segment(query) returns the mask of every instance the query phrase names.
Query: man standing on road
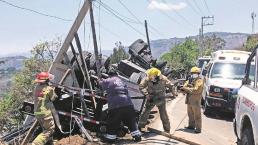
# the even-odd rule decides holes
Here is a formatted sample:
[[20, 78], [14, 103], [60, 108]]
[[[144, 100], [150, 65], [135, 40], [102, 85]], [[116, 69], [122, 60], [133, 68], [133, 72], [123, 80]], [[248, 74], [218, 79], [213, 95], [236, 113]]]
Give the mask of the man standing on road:
[[137, 142], [141, 141], [141, 133], [138, 129], [135, 113], [134, 107], [130, 97], [128, 93], [128, 89], [124, 82], [119, 78], [117, 72], [112, 67], [108, 72], [109, 78], [98, 81], [104, 91], [105, 90], [107, 94], [108, 111], [107, 128], [107, 133], [104, 137], [103, 140], [107, 142], [112, 143], [116, 140], [116, 134], [120, 126], [121, 122], [122, 122], [128, 127], [135, 142]]
[[147, 100], [144, 111], [140, 117], [139, 122], [139, 128], [144, 128], [147, 123], [147, 120], [151, 111], [155, 105], [158, 107], [163, 126], [165, 132], [170, 132], [170, 123], [168, 115], [166, 109], [166, 100], [165, 102], [166, 89], [169, 88], [172, 93], [172, 94], [176, 94], [173, 91], [173, 84], [167, 78], [167, 77], [161, 74], [161, 71], [156, 68], [152, 68], [146, 71], [147, 77], [140, 82], [139, 88], [143, 94], [144, 94], [147, 99]]
[[53, 110], [54, 106], [52, 102], [53, 101], [57, 98], [57, 96], [54, 91], [54, 87], [49, 86], [49, 81], [54, 79], [54, 75], [51, 74], [47, 72], [42, 72], [38, 74], [37, 75], [35, 81], [37, 84], [34, 91], [34, 101], [35, 99], [34, 106], [34, 113], [37, 120], [41, 126], [43, 130], [43, 132], [39, 134], [36, 138], [32, 143], [32, 145], [43, 145], [47, 143], [49, 141], [53, 141], [53, 140], [52, 136], [55, 130], [55, 125], [51, 110]]
[[197, 67], [192, 67], [190, 72], [191, 74], [191, 78], [186, 81], [184, 85], [181, 89], [187, 93], [186, 99], [188, 118], [189, 116], [189, 121], [187, 129], [191, 129], [194, 130], [195, 128], [195, 133], [201, 133], [202, 126], [201, 111], [201, 102], [203, 87], [203, 81], [199, 75], [200, 73], [200, 69]]

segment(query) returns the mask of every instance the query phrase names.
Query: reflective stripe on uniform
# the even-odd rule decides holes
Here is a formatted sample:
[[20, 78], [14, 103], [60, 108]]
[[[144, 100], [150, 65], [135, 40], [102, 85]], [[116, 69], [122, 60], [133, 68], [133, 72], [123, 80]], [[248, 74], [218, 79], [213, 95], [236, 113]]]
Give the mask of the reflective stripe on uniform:
[[116, 135], [105, 134], [107, 135], [104, 136], [108, 139], [109, 139], [113, 140], [116, 139]]
[[45, 112], [34, 112], [34, 115], [45, 115], [47, 113]]
[[132, 136], [141, 135], [141, 132], [138, 130], [131, 132], [131, 134]]

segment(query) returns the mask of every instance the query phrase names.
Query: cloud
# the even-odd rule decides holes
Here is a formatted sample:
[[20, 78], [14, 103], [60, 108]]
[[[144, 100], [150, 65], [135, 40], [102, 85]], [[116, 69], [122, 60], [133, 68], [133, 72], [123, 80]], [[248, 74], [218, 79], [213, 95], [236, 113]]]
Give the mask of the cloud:
[[178, 11], [185, 8], [187, 5], [187, 4], [183, 2], [177, 3], [179, 4], [165, 3], [154, 0], [152, 0], [148, 6], [148, 9], [152, 10], [156, 10], [169, 11]]

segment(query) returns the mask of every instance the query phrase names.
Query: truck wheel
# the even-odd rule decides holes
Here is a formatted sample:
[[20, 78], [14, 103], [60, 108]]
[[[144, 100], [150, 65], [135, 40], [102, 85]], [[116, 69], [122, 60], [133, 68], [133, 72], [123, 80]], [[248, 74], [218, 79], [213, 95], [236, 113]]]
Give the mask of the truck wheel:
[[205, 97], [203, 111], [204, 111], [204, 115], [207, 115], [205, 116], [210, 115], [211, 111], [211, 109], [207, 104], [207, 99]]
[[240, 145], [254, 145], [254, 141], [252, 129], [250, 126], [248, 126], [244, 128], [242, 133], [241, 134]]

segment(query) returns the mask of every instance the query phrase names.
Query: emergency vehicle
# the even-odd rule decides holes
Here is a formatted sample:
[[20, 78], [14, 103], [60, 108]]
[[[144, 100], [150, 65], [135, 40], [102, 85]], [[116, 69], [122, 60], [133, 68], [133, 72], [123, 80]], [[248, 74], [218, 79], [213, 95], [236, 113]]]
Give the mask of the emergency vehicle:
[[198, 59], [198, 63], [197, 63], [199, 68], [203, 68], [211, 59], [211, 56], [202, 56], [204, 57], [199, 57]]
[[[204, 73], [202, 72], [207, 71], [205, 69], [207, 64], [208, 64], [211, 59], [211, 56], [202, 56], [204, 57], [199, 57], [198, 60], [197, 64], [200, 69], [201, 67], [201, 74], [202, 74]], [[202, 77], [200, 78], [203, 78], [203, 75], [200, 76]]]
[[[247, 62], [245, 72], [245, 76], [243, 80], [242, 81], [242, 85], [238, 91], [238, 97], [236, 103], [235, 115], [234, 124], [235, 133], [238, 139], [238, 143], [242, 145], [258, 145], [258, 107], [257, 109], [258, 101], [258, 90], [257, 86], [258, 72], [257, 74], [258, 68], [258, 47], [256, 47], [256, 48], [252, 53], [248, 59]], [[255, 57], [256, 59], [256, 63], [254, 61]]]
[[241, 86], [242, 79], [244, 78], [245, 72], [245, 65], [248, 58], [250, 54], [250, 52], [234, 50], [220, 50], [213, 53], [212, 54], [210, 62], [206, 66], [206, 70], [201, 74], [205, 74], [204, 81], [204, 89], [202, 94], [203, 98], [204, 114], [209, 114], [216, 109], [225, 112], [234, 112], [236, 97], [238, 96], [232, 92]]

